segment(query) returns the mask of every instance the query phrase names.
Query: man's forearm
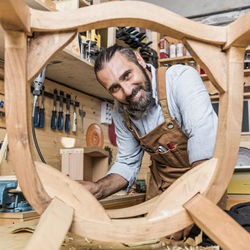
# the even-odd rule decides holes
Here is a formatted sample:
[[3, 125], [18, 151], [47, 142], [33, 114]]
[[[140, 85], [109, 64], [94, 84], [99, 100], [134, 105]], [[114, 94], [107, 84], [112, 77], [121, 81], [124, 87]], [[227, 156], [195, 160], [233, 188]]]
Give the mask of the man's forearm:
[[101, 199], [106, 197], [118, 191], [127, 187], [128, 183], [128, 181], [124, 179], [124, 178], [117, 174], [111, 174], [109, 175], [104, 177], [96, 182], [84, 181], [77, 181], [81, 184], [84, 185], [86, 189], [92, 193], [97, 199]]
[[111, 174], [109, 175], [104, 177], [96, 182], [96, 183], [98, 186], [97, 192], [94, 194], [97, 199], [101, 199], [106, 197], [127, 187], [128, 183], [128, 181], [124, 179], [124, 178], [117, 174]]

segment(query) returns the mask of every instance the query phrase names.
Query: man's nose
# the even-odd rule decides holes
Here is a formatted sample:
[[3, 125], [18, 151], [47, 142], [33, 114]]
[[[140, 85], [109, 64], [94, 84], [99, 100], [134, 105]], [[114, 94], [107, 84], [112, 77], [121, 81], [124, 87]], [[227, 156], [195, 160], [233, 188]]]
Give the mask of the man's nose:
[[123, 85], [122, 88], [125, 96], [130, 96], [132, 94], [133, 88], [132, 84], [129, 84], [127, 83]]

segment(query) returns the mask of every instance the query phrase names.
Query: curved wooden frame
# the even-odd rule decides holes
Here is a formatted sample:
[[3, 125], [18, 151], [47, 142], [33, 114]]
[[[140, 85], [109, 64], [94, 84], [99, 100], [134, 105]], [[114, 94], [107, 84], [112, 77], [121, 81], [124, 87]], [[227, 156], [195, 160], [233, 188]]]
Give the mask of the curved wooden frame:
[[[0, 0], [0, 20], [5, 32], [5, 78], [6, 122], [12, 160], [19, 183], [26, 198], [38, 213], [42, 214], [47, 207], [53, 197], [60, 198], [66, 205], [74, 207], [74, 216], [71, 230], [81, 235], [105, 241], [139, 241], [162, 236], [173, 233], [184, 228], [197, 220], [195, 210], [203, 199], [210, 201], [212, 210], [225, 191], [233, 173], [239, 147], [242, 115], [243, 91], [243, 61], [245, 48], [250, 42], [250, 12], [226, 27], [215, 27], [194, 22], [184, 18], [167, 10], [154, 5], [142, 2], [114, 2], [91, 6], [67, 12], [46, 12], [34, 10], [27, 7], [22, 0]], [[58, 50], [69, 43], [77, 30], [86, 30], [94, 28], [117, 26], [136, 26], [145, 27], [161, 33], [166, 33], [173, 37], [184, 40], [194, 58], [203, 66], [209, 77], [220, 93], [219, 125], [214, 158], [206, 162], [185, 174], [179, 179], [157, 199], [134, 208], [123, 211], [127, 217], [138, 215], [140, 213], [148, 213], [146, 217], [133, 219], [111, 219], [105, 211], [90, 193], [82, 186], [72, 181], [53, 168], [39, 163], [34, 164], [31, 153], [28, 133], [29, 127], [27, 113], [27, 104], [26, 91], [27, 85]], [[38, 31], [37, 38], [31, 39], [31, 53], [27, 56], [27, 35]], [[199, 225], [210, 235], [209, 229], [204, 224], [204, 215]], [[245, 246], [250, 246], [249, 236], [243, 231]], [[50, 181], [52, 176], [57, 176], [58, 181], [56, 186]], [[46, 51], [42, 48], [50, 43], [50, 49]], [[113, 213], [113, 217], [119, 217], [119, 211]], [[225, 239], [221, 241], [215, 239], [224, 246]], [[52, 42], [60, 37], [60, 43]], [[201, 194], [202, 199], [197, 196], [197, 192]], [[33, 67], [35, 61], [37, 65]]]

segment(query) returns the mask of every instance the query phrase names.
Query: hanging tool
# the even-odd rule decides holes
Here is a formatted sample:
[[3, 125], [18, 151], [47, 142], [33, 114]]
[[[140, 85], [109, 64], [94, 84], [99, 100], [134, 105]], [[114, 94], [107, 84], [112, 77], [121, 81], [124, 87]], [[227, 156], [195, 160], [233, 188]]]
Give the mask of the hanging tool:
[[37, 127], [39, 126], [39, 106], [38, 99], [35, 106], [34, 122], [34, 126]]
[[64, 119], [63, 116], [63, 106], [64, 92], [62, 91], [60, 91], [60, 105], [58, 114], [57, 125], [58, 130], [62, 130], [63, 128]]
[[77, 96], [76, 95], [73, 101], [73, 105], [74, 109], [73, 116], [72, 128], [72, 132], [76, 132], [77, 126], [77, 122], [76, 107], [76, 100]]
[[67, 94], [66, 95], [66, 111], [65, 126], [65, 132], [70, 132], [70, 103], [71, 95]]
[[83, 107], [83, 106], [82, 104], [82, 109], [79, 109], [79, 114], [81, 118], [81, 130], [83, 134], [84, 132], [84, 118], [86, 114], [86, 112], [84, 112]]
[[39, 97], [41, 93], [41, 89], [45, 80], [46, 68], [45, 66], [44, 68], [41, 72], [35, 79], [33, 83], [34, 83], [34, 87], [33, 94], [34, 98], [32, 112], [32, 133], [35, 146], [42, 162], [45, 163], [46, 163], [40, 150], [36, 137], [34, 125], [35, 125], [35, 110], [38, 99], [38, 95]]
[[57, 119], [56, 103], [57, 101], [57, 89], [54, 89], [54, 94], [53, 103], [53, 107], [51, 119], [51, 129], [54, 130], [56, 129]]
[[41, 89], [44, 82], [45, 78], [46, 67], [44, 67], [44, 68], [40, 74], [36, 77], [33, 83], [34, 84], [34, 88], [33, 93], [34, 97], [33, 110], [32, 117], [34, 117], [34, 126], [39, 126], [39, 108], [38, 97], [39, 97], [41, 93]]
[[44, 100], [44, 91], [45, 87], [43, 85], [42, 88], [42, 94], [41, 107], [39, 111], [39, 128], [44, 128], [45, 115]]

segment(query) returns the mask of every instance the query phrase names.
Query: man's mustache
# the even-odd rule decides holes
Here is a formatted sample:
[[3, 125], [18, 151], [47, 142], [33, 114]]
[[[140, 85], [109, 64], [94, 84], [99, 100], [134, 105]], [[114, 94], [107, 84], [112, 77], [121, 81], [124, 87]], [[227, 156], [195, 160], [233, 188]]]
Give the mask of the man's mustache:
[[129, 102], [130, 102], [137, 93], [142, 89], [143, 89], [143, 86], [139, 86], [135, 87], [132, 91], [131, 95], [126, 97], [126, 101]]

